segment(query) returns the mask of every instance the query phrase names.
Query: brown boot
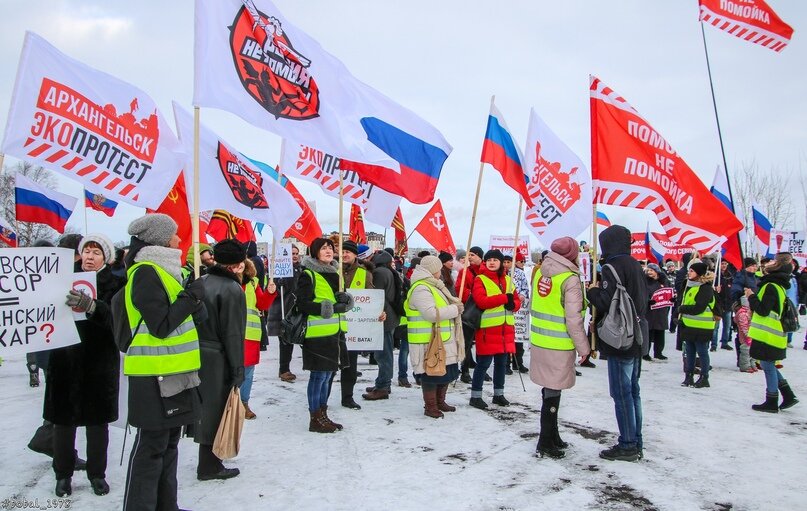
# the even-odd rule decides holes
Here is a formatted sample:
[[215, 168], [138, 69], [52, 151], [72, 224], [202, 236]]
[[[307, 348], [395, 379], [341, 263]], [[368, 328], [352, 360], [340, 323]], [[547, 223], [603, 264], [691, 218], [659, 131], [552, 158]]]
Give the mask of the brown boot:
[[377, 400], [388, 399], [390, 394], [389, 390], [383, 389], [374, 389], [366, 394], [362, 394], [362, 398], [366, 400], [371, 400], [369, 401]]
[[336, 428], [329, 423], [324, 420], [323, 415], [322, 409], [321, 409], [314, 412], [310, 412], [310, 419], [309, 430], [310, 432], [325, 433], [332, 433], [336, 431]]
[[246, 402], [242, 402], [244, 406], [245, 410], [245, 419], [248, 420], [253, 420], [257, 417], [255, 413], [250, 409], [248, 403]]
[[338, 423], [336, 423], [329, 418], [327, 414], [327, 405], [321, 407], [320, 411], [322, 412], [322, 416], [325, 422], [332, 426], [337, 430], [341, 430], [343, 429], [343, 425]]
[[456, 412], [456, 407], [446, 404], [445, 399], [448, 387], [448, 384], [438, 384], [436, 389], [437, 403], [438, 409], [443, 412]]
[[424, 415], [434, 418], [442, 418], [444, 415], [437, 406], [437, 390], [433, 387], [427, 390], [424, 386], [422, 390], [424, 402]]

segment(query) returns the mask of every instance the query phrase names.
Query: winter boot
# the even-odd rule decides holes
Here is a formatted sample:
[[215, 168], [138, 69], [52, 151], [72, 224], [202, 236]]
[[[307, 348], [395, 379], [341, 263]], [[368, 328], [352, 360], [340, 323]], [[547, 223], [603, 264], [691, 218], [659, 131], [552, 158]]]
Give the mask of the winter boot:
[[323, 419], [323, 415], [322, 408], [314, 412], [310, 412], [309, 432], [326, 433], [332, 433], [336, 431], [336, 427], [331, 425]]
[[424, 415], [434, 418], [442, 418], [444, 415], [438, 407], [437, 389], [431, 386], [424, 386], [422, 389], [424, 404]]
[[783, 400], [779, 407], [780, 410], [784, 410], [789, 408], [793, 406], [799, 402], [786, 380], [779, 381], [779, 391], [783, 398]]
[[71, 478], [70, 477], [66, 478], [57, 480], [55, 490], [56, 495], [61, 498], [66, 496], [70, 496], [72, 493]]
[[555, 438], [557, 434], [557, 413], [560, 396], [555, 396], [548, 398], [544, 398], [542, 404], [540, 420], [540, 428], [539, 440], [536, 449], [536, 454], [541, 457], [546, 456], [555, 459], [563, 458], [565, 453], [555, 442]]
[[492, 398], [492, 403], [501, 406], [509, 406], [510, 402], [506, 399], [504, 395], [494, 395], [493, 400]]
[[685, 379], [681, 384], [681, 386], [687, 387], [691, 387], [695, 385], [694, 384], [693, 373], [685, 373]]
[[558, 425], [557, 423], [558, 419], [558, 415], [557, 411], [559, 411], [560, 400], [560, 396], [557, 396], [556, 410], [557, 410], [554, 416], [554, 423], [553, 428], [555, 433], [554, 438], [554, 442], [557, 447], [561, 449], [565, 449], [569, 447], [569, 444], [565, 442], [560, 438], [559, 433]]
[[332, 426], [337, 430], [341, 430], [343, 429], [343, 425], [335, 422], [331, 420], [327, 414], [327, 405], [325, 405], [321, 407], [322, 416], [325, 422]]
[[243, 402], [243, 403], [245, 410], [245, 419], [248, 420], [253, 420], [257, 417], [255, 413], [250, 409], [248, 404], [247, 402]]
[[486, 410], [488, 407], [487, 403], [480, 397], [472, 397], [469, 401], [470, 406], [482, 410]]
[[437, 395], [437, 405], [439, 410], [443, 412], [456, 412], [456, 407], [446, 404], [445, 399], [447, 392], [448, 384], [438, 384], [436, 389]]
[[710, 387], [709, 380], [708, 376], [705, 376], [701, 374], [698, 379], [694, 384], [693, 387], [696, 388], [708, 388]]
[[778, 413], [779, 409], [778, 404], [778, 393], [771, 394], [766, 392], [766, 397], [765, 401], [761, 404], [756, 405], [752, 405], [752, 409], [756, 411], [771, 413]]

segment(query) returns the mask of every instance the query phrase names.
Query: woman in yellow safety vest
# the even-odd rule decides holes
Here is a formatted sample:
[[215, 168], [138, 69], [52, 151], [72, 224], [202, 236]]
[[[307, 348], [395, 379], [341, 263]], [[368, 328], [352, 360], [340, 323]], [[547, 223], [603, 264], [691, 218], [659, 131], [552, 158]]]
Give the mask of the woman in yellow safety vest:
[[[750, 357], [759, 360], [766, 377], [766, 400], [758, 405], [752, 405], [752, 410], [773, 413], [792, 407], [798, 402], [787, 381], [776, 367], [776, 362], [786, 358], [787, 340], [780, 318], [783, 312], [786, 296], [786, 291], [789, 287], [792, 270], [792, 255], [788, 253], [778, 253], [773, 260], [763, 267], [763, 276], [759, 285], [759, 290], [756, 294], [749, 288], [744, 289], [744, 293], [748, 300], [750, 309], [753, 313], [748, 335], [752, 340]], [[778, 403], [778, 393], [782, 394], [783, 400], [781, 404]]]
[[307, 393], [310, 416], [309, 432], [330, 433], [342, 429], [342, 425], [331, 421], [327, 414], [327, 403], [329, 395], [329, 383], [333, 374], [338, 370], [349, 365], [344, 337], [347, 330], [347, 323], [343, 314], [354, 306], [352, 298], [348, 293], [339, 291], [338, 263], [334, 259], [335, 245], [329, 238], [317, 238], [310, 245], [311, 255], [304, 258], [301, 265], [303, 269], [298, 280], [296, 291], [298, 311], [307, 315], [307, 326], [303, 349], [303, 369], [310, 371]]
[[501, 251], [494, 249], [485, 253], [478, 275], [474, 278], [471, 295], [482, 313], [480, 326], [475, 333], [477, 364], [473, 371], [470, 405], [479, 409], [486, 409], [487, 405], [482, 398], [483, 383], [489, 367], [493, 362], [494, 368], [493, 380], [494, 394], [492, 402], [500, 406], [508, 406], [509, 402], [504, 395], [505, 375], [510, 355], [515, 353], [515, 329], [514, 312], [520, 309], [520, 300], [509, 275], [505, 275], [503, 263], [504, 256]]
[[265, 290], [260, 286], [257, 276], [257, 271], [253, 262], [248, 257], [245, 261], [245, 267], [242, 279], [242, 288], [245, 293], [247, 312], [244, 347], [244, 381], [240, 388], [240, 396], [245, 408], [245, 419], [250, 420], [255, 419], [256, 415], [248, 406], [254, 376], [255, 366], [260, 362], [260, 344], [262, 333], [262, 327], [260, 319], [260, 313], [269, 309], [277, 295], [275, 282], [271, 279]]
[[[411, 274], [411, 286], [404, 304], [406, 314], [410, 360], [415, 377], [420, 379], [424, 402], [424, 415], [434, 418], [443, 417], [443, 412], [454, 412], [456, 408], [445, 403], [445, 398], [449, 384], [459, 376], [459, 361], [463, 360], [465, 346], [460, 317], [464, 308], [462, 302], [452, 294], [440, 277], [442, 264], [438, 257], [429, 255], [422, 258]], [[446, 374], [442, 376], [430, 376], [426, 374], [425, 359], [433, 328], [439, 316], [439, 321], [437, 325], [446, 354]]]
[[[679, 346], [682, 342], [685, 353], [685, 378], [681, 385], [686, 387], [705, 388], [710, 386], [708, 377], [710, 365], [709, 347], [716, 322], [715, 318], [720, 316], [714, 309], [717, 305], [712, 282], [715, 274], [707, 271], [707, 265], [701, 261], [689, 264], [686, 285], [680, 307], [678, 308], [679, 320], [678, 332]], [[696, 352], [700, 360], [700, 375], [698, 381], [694, 381], [694, 376]]]

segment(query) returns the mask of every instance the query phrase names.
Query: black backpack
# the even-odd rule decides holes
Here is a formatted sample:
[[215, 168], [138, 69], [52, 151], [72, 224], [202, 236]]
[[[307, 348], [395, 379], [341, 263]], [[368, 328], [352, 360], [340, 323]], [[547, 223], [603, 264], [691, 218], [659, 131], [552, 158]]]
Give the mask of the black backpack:
[[782, 313], [780, 318], [783, 330], [786, 333], [795, 332], [800, 328], [797, 309], [790, 298], [785, 297]]

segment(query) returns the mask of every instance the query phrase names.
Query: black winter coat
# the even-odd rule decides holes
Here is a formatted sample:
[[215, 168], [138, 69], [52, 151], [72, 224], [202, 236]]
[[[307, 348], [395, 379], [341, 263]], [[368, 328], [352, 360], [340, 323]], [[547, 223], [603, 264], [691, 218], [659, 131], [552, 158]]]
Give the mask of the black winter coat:
[[[619, 225], [615, 225], [605, 229], [598, 235], [605, 263], [613, 266], [634, 303], [638, 314], [641, 319], [646, 319], [649, 301], [645, 282], [646, 278], [638, 261], [630, 256], [631, 234], [627, 228]], [[597, 317], [601, 318], [608, 313], [611, 301], [616, 289], [616, 280], [610, 271], [605, 269], [604, 264], [601, 271], [602, 281], [599, 287], [591, 288], [588, 293], [589, 302], [596, 308]], [[642, 356], [642, 346], [635, 345], [630, 349], [622, 351], [616, 349], [598, 340], [597, 347], [603, 359], [612, 356], [631, 358], [638, 358]]]
[[194, 430], [194, 441], [204, 445], [212, 445], [228, 398], [232, 387], [241, 385], [244, 375], [244, 345], [246, 322], [246, 298], [238, 277], [218, 264], [209, 269], [208, 274], [203, 277], [205, 293], [204, 301], [208, 318], [197, 326], [200, 341], [201, 363], [199, 374], [201, 381], [199, 388], [202, 401], [202, 411], [200, 423]]
[[[267, 331], [270, 336], [280, 336], [280, 326], [282, 319], [282, 312], [287, 312], [293, 304], [292, 296], [296, 290], [297, 284], [302, 268], [299, 263], [293, 265], [293, 276], [276, 279], [275, 283], [277, 287], [278, 298], [283, 297], [283, 300], [278, 299], [274, 300], [267, 313]], [[280, 306], [283, 301], [283, 307]]]
[[744, 288], [750, 288], [755, 294], [759, 288], [759, 279], [755, 274], [744, 270], [740, 270], [735, 274], [730, 292], [731, 301], [734, 302], [739, 300], [744, 294]]
[[373, 272], [374, 284], [375, 289], [384, 290], [385, 296], [384, 310], [386, 314], [386, 318], [384, 322], [384, 332], [392, 332], [400, 323], [400, 318], [394, 307], [395, 300], [403, 284], [402, 279], [396, 270], [392, 268], [393, 257], [386, 251], [379, 251], [373, 258], [373, 263], [376, 266]]
[[[754, 315], [766, 316], [773, 312], [781, 315], [781, 308], [777, 291], [773, 286], [768, 286], [760, 297], [758, 292], [748, 296], [749, 306]], [[771, 361], [784, 360], [786, 357], [786, 348], [782, 349], [775, 348], [769, 345], [752, 339], [750, 351], [750, 356], [755, 359], [760, 360]], [[786, 291], [790, 286], [791, 273], [785, 271], [771, 273], [762, 277], [759, 284], [759, 289], [766, 283], [774, 283], [779, 285]]]
[[807, 304], [807, 271], [802, 271], [797, 274], [797, 281], [799, 288], [798, 293], [799, 299], [799, 303], [803, 304]]
[[43, 418], [58, 425], [75, 426], [100, 425], [116, 421], [118, 417], [118, 402], [120, 363], [120, 355], [114, 339], [110, 302], [114, 294], [125, 284], [125, 280], [114, 276], [108, 265], [96, 273], [98, 293], [94, 314], [86, 320], [75, 322], [81, 342], [74, 345], [51, 350], [47, 372]]
[[[711, 280], [702, 282], [695, 296], [695, 304], [691, 305], [680, 305], [678, 309], [678, 314], [696, 315], [705, 311], [715, 295]], [[678, 336], [677, 349], [682, 349], [682, 341], [691, 342], [710, 342], [713, 336], [713, 330], [700, 329], [687, 327], [682, 320], [679, 320], [678, 327]], [[689, 288], [685, 288], [684, 293], [682, 293], [682, 303], [683, 301], [683, 296]]]
[[[163, 430], [195, 423], [200, 416], [201, 406], [198, 388], [187, 389], [169, 398], [161, 398], [157, 377], [151, 376], [128, 376], [128, 423], [135, 427], [151, 430]], [[153, 336], [164, 339], [181, 324], [190, 315], [203, 306], [190, 296], [181, 292], [173, 303], [169, 302], [168, 296], [158, 275], [151, 267], [139, 267], [132, 277], [132, 302], [141, 314], [144, 322]], [[168, 417], [165, 410], [181, 410]]]
[[[303, 369], [311, 371], [336, 371], [349, 365], [348, 355], [343, 333], [329, 336], [305, 339], [303, 345]], [[321, 304], [315, 302], [314, 283], [308, 274], [304, 270], [298, 279], [296, 292], [298, 309], [304, 314], [313, 315], [321, 315]], [[335, 264], [328, 266], [313, 258], [307, 257], [302, 262], [303, 270], [308, 269], [321, 275], [336, 295], [339, 289], [339, 279]]]
[[[648, 307], [647, 318], [649, 330], [667, 330], [669, 327], [669, 321], [670, 307], [666, 307], [654, 310]], [[666, 276], [660, 275], [657, 279], [646, 278], [648, 301], [649, 306], [653, 305], [651, 298], [654, 292], [663, 287], [667, 287], [667, 280]]]

